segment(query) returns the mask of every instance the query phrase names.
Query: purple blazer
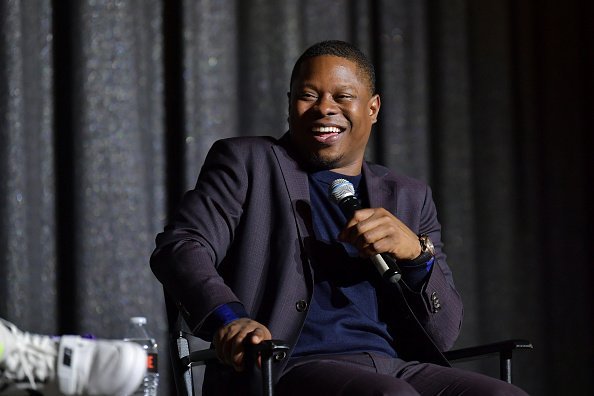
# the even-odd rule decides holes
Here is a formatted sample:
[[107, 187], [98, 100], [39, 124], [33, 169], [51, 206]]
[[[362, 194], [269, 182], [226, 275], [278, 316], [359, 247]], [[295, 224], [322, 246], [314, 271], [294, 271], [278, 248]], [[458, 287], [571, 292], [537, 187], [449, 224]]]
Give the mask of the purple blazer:
[[[222, 140], [215, 143], [208, 154], [194, 189], [185, 194], [176, 218], [156, 239], [156, 248], [151, 258], [151, 268], [169, 295], [184, 307], [186, 320], [196, 335], [210, 313], [220, 305], [240, 301], [252, 318], [266, 325], [275, 339], [282, 339], [294, 346], [302, 328], [312, 296], [313, 283], [307, 242], [313, 237], [307, 174], [292, 157], [287, 133], [279, 140], [269, 137], [241, 137]], [[394, 332], [397, 352], [404, 359], [436, 362], [446, 364], [439, 352], [451, 348], [459, 333], [463, 312], [461, 300], [455, 289], [451, 273], [442, 250], [441, 227], [438, 222], [430, 188], [422, 182], [395, 174], [385, 167], [364, 162], [363, 171], [371, 207], [384, 207], [405, 223], [414, 233], [428, 233], [436, 248], [436, 261], [426, 284], [419, 294], [404, 288], [405, 304], [401, 294], [389, 289], [378, 291], [381, 296], [380, 313]], [[274, 370], [276, 376], [282, 371], [282, 364]], [[415, 312], [416, 319], [410, 315], [407, 305]]]

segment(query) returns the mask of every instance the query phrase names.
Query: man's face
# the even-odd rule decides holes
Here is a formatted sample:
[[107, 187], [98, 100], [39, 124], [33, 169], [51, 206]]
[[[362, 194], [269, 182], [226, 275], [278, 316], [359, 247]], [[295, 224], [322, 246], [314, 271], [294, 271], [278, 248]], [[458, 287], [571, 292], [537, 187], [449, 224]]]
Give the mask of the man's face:
[[289, 96], [289, 123], [291, 139], [302, 159], [306, 161], [308, 166], [318, 169], [328, 169], [348, 175], [356, 175], [360, 173], [366, 145], [370, 135], [372, 125], [376, 122], [380, 104], [379, 96], [371, 94], [366, 80], [355, 63], [341, 57], [324, 55], [311, 58], [302, 63], [292, 84]]

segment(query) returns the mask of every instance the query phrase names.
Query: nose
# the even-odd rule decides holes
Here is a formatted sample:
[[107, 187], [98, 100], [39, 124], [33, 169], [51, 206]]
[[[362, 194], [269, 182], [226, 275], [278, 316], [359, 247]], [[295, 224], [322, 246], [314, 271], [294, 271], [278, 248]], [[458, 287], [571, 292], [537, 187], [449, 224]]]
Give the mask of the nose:
[[337, 113], [337, 105], [332, 95], [321, 95], [318, 100], [317, 109], [321, 114], [325, 116], [335, 114]]

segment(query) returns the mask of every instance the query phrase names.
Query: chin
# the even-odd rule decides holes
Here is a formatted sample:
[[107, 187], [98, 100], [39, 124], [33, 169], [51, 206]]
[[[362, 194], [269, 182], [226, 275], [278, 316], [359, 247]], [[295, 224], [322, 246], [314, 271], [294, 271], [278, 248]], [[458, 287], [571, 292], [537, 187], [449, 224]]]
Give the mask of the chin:
[[322, 156], [318, 153], [314, 153], [310, 152], [305, 155], [304, 159], [306, 163], [308, 168], [312, 170], [329, 170], [334, 169], [339, 167], [339, 164], [342, 158], [341, 156], [335, 157]]

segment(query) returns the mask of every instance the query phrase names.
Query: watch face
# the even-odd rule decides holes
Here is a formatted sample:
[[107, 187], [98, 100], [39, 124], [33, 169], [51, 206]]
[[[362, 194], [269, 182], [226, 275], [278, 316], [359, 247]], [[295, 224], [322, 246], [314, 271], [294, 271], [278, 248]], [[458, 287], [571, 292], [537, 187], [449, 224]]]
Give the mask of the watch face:
[[431, 240], [428, 236], [429, 235], [421, 235], [419, 238], [420, 241], [422, 246], [422, 250], [425, 251], [429, 251], [434, 257], [435, 253], [435, 249], [433, 244]]

